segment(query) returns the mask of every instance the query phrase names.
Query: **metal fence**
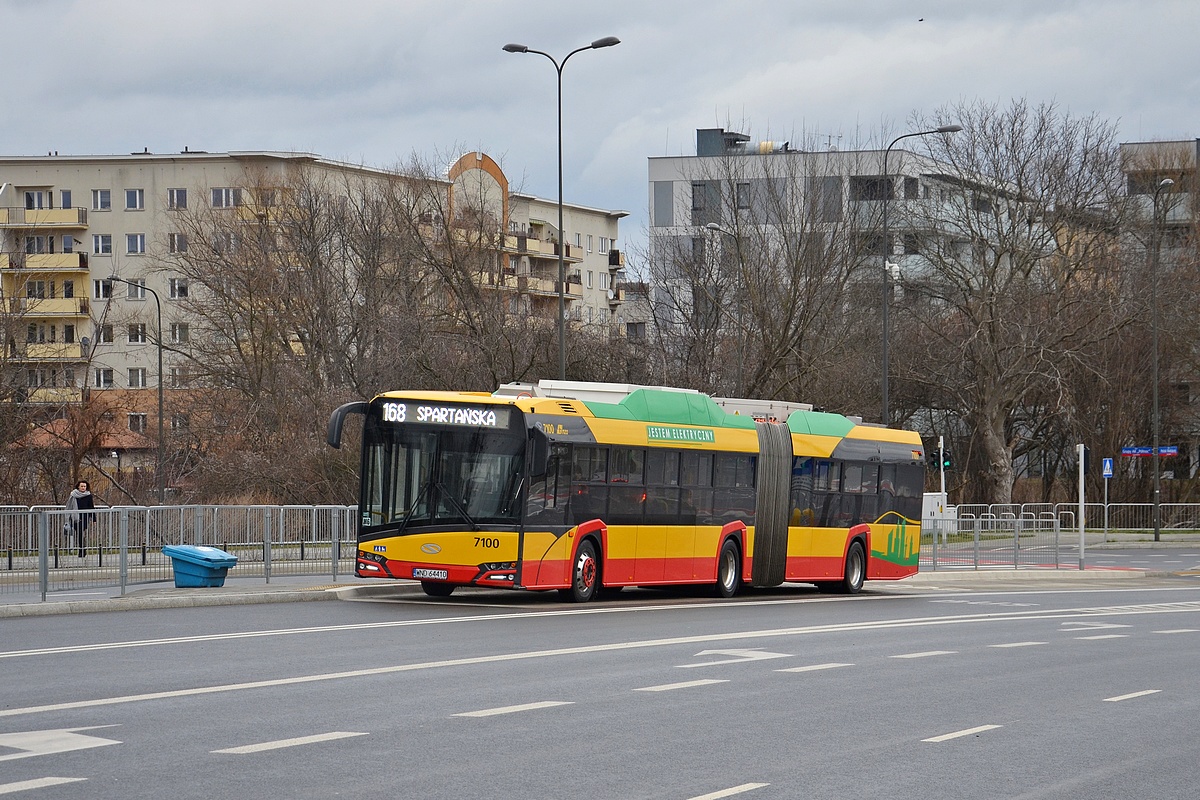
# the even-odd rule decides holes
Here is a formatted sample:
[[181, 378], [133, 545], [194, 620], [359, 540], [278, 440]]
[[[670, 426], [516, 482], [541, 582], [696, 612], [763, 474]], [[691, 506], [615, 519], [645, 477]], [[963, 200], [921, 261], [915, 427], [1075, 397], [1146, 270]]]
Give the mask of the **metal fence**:
[[[1089, 503], [1085, 504], [1082, 534], [1078, 518], [1079, 504], [961, 505], [950, 519], [923, 519], [920, 563], [921, 569], [960, 568], [1084, 568], [1089, 547], [1106, 544], [1152, 541], [1154, 537], [1153, 504], [1111, 504]], [[1200, 546], [1200, 504], [1160, 504], [1160, 539], [1194, 541]]]
[[260, 577], [268, 583], [274, 575], [329, 575], [333, 578], [354, 571], [356, 506], [184, 506], [103, 508], [90, 512], [67, 511], [58, 506], [26, 508], [0, 507], [0, 594], [39, 592], [43, 598], [51, 591], [119, 586], [123, 595], [127, 586], [172, 580], [171, 559], [161, 551], [166, 545], [205, 545], [217, 547], [238, 557], [238, 563], [228, 571], [228, 577]]

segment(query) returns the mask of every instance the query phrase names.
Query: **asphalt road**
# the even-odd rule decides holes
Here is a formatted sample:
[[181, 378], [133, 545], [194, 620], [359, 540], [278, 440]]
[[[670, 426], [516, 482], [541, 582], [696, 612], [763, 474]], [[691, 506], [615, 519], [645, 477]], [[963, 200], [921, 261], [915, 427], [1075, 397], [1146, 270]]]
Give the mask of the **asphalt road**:
[[1194, 798], [1195, 724], [1200, 708], [1195, 662], [1200, 649], [1200, 585], [1195, 578], [1164, 578], [1073, 589], [1047, 585], [964, 591], [950, 587], [875, 585], [857, 598], [834, 598], [803, 589], [757, 592], [723, 603], [692, 593], [625, 591], [616, 602], [582, 607], [559, 604], [546, 595], [476, 592], [437, 602], [409, 595], [354, 601], [97, 613], [0, 620], [0, 793], [23, 798], [568, 798], [781, 798], [851, 796], [867, 798]]

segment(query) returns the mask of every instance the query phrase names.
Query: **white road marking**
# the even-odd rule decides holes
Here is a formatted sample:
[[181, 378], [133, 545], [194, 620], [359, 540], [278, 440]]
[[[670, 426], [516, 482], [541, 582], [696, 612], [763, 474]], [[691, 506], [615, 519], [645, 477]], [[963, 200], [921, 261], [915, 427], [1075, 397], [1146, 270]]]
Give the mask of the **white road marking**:
[[889, 658], [902, 659], [914, 659], [954, 654], [958, 653], [955, 651], [933, 650], [935, 651], [927, 651], [904, 654], [893, 655]]
[[[369, 631], [400, 627], [500, 621], [588, 614], [618, 614], [668, 610], [695, 610], [726, 606], [739, 607], [845, 601], [804, 599], [799, 600], [743, 601], [725, 604], [640, 606], [556, 610], [540, 612], [465, 616], [264, 630], [65, 646], [0, 652], [0, 659], [169, 645], [213, 642], [252, 638], [325, 633]], [[923, 617], [745, 632], [671, 640], [683, 643], [730, 641], [771, 636], [788, 636], [800, 634], [946, 625], [982, 622], [995, 622], [1200, 611], [1200, 601], [1186, 601], [1176, 603], [972, 614], [929, 618]], [[853, 602], [900, 599], [914, 595], [854, 598]], [[1024, 594], [1057, 594], [1086, 593], [1093, 590], [1077, 591], [1035, 591]], [[1161, 591], [1194, 591], [1194, 589], [1166, 589]], [[1111, 592], [1141, 591], [1116, 589]], [[1094, 626], [1104, 623], [1079, 623]]]
[[573, 702], [565, 701], [543, 701], [533, 703], [458, 713], [451, 716], [464, 717], [486, 717], [554, 707], [573, 704]]
[[0, 761], [8, 761], [38, 756], [55, 754], [112, 745], [121, 744], [120, 741], [85, 735], [77, 732], [113, 726], [95, 726], [70, 729], [56, 729], [0, 734], [0, 747], [19, 751], [0, 756]]
[[0, 784], [0, 795], [8, 794], [53, 786], [85, 781], [87, 779], [81, 778], [46, 777], [38, 779], [5, 784]]
[[777, 672], [794, 673], [800, 673], [855, 666], [853, 663], [823, 663], [798, 667], [774, 670]]
[[732, 658], [714, 661], [676, 665], [680, 668], [692, 668], [737, 663], [744, 663], [757, 660], [767, 660], [777, 658], [790, 657], [790, 654], [766, 652], [756, 648], [754, 649], [705, 650], [696, 653], [696, 657], [711, 655], [725, 655], [732, 656]]
[[1070, 632], [1074, 631], [1125, 628], [1132, 627], [1127, 624], [1105, 623], [1067, 621], [1061, 623], [1061, 627]]
[[769, 783], [748, 783], [715, 792], [691, 798], [688, 800], [718, 800], [769, 786]]
[[939, 743], [962, 737], [964, 737], [1003, 727], [1000, 725], [983, 725], [977, 727], [928, 738], [921, 740], [924, 742]]
[[1163, 691], [1156, 689], [1154, 690], [1146, 690], [1109, 698], [1105, 698], [1102, 702], [1118, 702], [1154, 694]]
[[992, 648], [1015, 648], [1032, 646], [1043, 645], [1047, 644], [1047, 642], [1037, 641], [1025, 641], [1023, 642], [1017, 642], [998, 644], [988, 645]]
[[[403, 664], [339, 672], [302, 675], [294, 677], [196, 687], [178, 690], [90, 699], [26, 707], [0, 709], [0, 718], [40, 713], [75, 710], [155, 700], [364, 677], [369, 677], [414, 671], [621, 651], [820, 634], [998, 622], [1027, 621], [1112, 615], [1135, 615], [1200, 611], [1200, 601], [1156, 605], [989, 613], [929, 618], [923, 617], [740, 631], [669, 638], [631, 641]], [[57, 652], [79, 652], [185, 641], [211, 641], [290, 633], [312, 633], [324, 631], [371, 630], [402, 626], [462, 622], [469, 618], [455, 618], [317, 627], [284, 631], [252, 632], [175, 639], [51, 649], [38, 651], [12, 651], [8, 657]], [[525, 619], [531, 617], [558, 615], [565, 612], [501, 615], [504, 619]], [[595, 613], [625, 613], [630, 607], [602, 609]], [[495, 616], [469, 617], [473, 621], [493, 621]], [[713, 608], [709, 606], [681, 606], [680, 609]]]
[[1179, 629], [1172, 629], [1153, 631], [1153, 633], [1160, 634], [1172, 634], [1193, 633], [1200, 632], [1200, 629], [1186, 628]]
[[210, 751], [216, 754], [250, 754], [347, 738], [368, 735], [364, 732], [342, 732], [338, 731], [328, 733], [287, 739]]
[[1104, 634], [1102, 635], [1074, 637], [1078, 640], [1091, 641], [1110, 639], [1123, 638], [1128, 638], [1128, 634]]
[[729, 681], [725, 679], [702, 679], [692, 681], [637, 688], [633, 691], [654, 692], [669, 691], [671, 690], [696, 687], [708, 685], [724, 683]]

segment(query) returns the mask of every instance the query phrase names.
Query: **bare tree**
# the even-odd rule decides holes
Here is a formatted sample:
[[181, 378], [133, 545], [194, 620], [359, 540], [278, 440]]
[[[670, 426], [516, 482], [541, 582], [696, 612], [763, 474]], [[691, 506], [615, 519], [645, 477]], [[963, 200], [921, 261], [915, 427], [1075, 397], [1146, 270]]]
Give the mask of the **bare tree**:
[[1075, 118], [1048, 104], [1033, 108], [1021, 99], [1005, 107], [979, 102], [943, 108], [927, 119], [913, 119], [920, 129], [958, 121], [965, 129], [953, 137], [925, 138], [933, 159], [948, 166], [945, 174], [927, 176], [928, 196], [897, 209], [898, 224], [918, 237], [924, 268], [901, 277], [906, 301], [900, 309], [897, 338], [902, 341], [894, 367], [910, 414], [921, 408], [941, 409], [957, 417], [969, 436], [974, 495], [998, 503], [1010, 502], [1014, 479], [1014, 455], [1042, 429], [1045, 417], [1065, 418], [1079, 430], [1068, 374], [1088, 374], [1098, 381], [1096, 365], [1085, 360], [1089, 351], [1131, 321], [1133, 310], [1122, 299], [1122, 271], [1125, 266], [1117, 235], [1124, 220], [1123, 181], [1113, 126], [1094, 117]]

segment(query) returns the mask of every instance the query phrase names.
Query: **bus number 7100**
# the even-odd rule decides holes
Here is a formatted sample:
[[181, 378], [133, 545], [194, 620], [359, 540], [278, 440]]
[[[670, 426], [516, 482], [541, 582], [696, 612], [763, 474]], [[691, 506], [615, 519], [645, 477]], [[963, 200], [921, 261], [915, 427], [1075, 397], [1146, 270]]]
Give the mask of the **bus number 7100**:
[[500, 544], [499, 539], [495, 538], [481, 537], [475, 537], [475, 547], [492, 548], [499, 548]]

